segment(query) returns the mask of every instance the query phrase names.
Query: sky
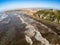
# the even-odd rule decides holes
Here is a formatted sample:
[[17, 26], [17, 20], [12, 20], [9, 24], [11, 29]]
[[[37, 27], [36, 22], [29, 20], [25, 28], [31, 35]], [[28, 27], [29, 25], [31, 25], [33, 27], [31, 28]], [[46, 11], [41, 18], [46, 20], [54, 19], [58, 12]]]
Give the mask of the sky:
[[24, 8], [49, 8], [60, 9], [60, 0], [0, 0], [0, 11], [5, 10], [17, 9]]

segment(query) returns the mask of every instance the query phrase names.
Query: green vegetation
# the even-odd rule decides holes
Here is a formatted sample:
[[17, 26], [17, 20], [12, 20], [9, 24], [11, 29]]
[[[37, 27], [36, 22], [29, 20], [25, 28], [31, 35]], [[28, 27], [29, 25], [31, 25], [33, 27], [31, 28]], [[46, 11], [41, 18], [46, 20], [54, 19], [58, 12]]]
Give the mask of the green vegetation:
[[39, 19], [43, 19], [51, 22], [60, 23], [60, 10], [55, 10], [51, 9], [47, 10], [48, 9], [44, 10], [40, 10], [33, 14], [33, 16], [34, 16]]

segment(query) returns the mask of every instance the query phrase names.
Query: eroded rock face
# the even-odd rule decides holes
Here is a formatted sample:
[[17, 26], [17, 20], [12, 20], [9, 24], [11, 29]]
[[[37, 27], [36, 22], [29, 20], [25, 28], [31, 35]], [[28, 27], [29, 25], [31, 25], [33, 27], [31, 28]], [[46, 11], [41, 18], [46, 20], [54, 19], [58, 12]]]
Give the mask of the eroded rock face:
[[[52, 29], [48, 28], [48, 27], [41, 23], [36, 21], [37, 20], [34, 20], [25, 14], [24, 14], [20, 12], [13, 12], [15, 13], [11, 12], [13, 13], [8, 12], [10, 13], [6, 14], [7, 15], [6, 18], [2, 18], [4, 19], [0, 21], [0, 45], [58, 45], [56, 44], [60, 45], [60, 41], [59, 43], [60, 39], [59, 35], [55, 34], [54, 30], [53, 32]], [[2, 14], [2, 16], [3, 16], [3, 15]]]

